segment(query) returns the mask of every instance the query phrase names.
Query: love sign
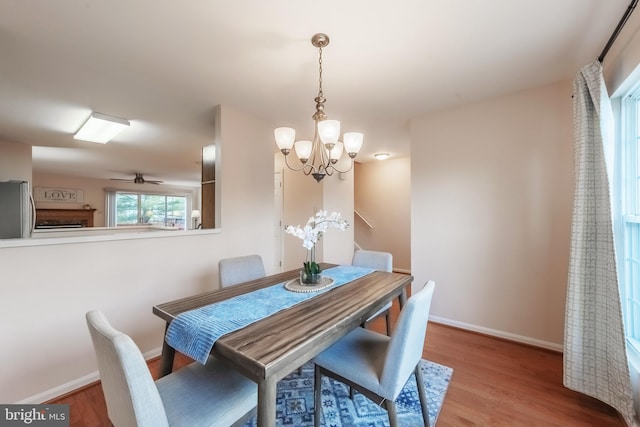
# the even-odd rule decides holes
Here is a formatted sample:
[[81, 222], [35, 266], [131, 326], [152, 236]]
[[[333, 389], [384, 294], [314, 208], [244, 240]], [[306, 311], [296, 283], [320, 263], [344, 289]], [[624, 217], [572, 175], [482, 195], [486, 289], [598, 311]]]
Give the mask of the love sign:
[[63, 202], [80, 203], [84, 201], [84, 194], [83, 190], [77, 189], [36, 187], [38, 188], [34, 188], [34, 197], [35, 201], [58, 202]]

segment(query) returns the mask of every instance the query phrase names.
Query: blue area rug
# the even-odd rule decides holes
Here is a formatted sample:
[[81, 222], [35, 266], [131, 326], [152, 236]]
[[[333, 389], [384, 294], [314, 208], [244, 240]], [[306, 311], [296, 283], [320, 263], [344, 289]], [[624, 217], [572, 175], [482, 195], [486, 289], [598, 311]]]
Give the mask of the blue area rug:
[[[389, 426], [387, 412], [361, 394], [356, 392], [353, 400], [350, 400], [348, 387], [337, 381], [323, 376], [322, 391], [323, 418], [321, 425], [327, 427], [378, 427]], [[301, 375], [295, 372], [286, 377], [277, 384], [277, 426], [291, 426], [300, 427], [313, 426], [314, 406], [314, 366], [310, 362], [303, 366]], [[423, 372], [428, 400], [429, 415], [431, 426], [435, 426], [453, 371], [452, 369], [423, 359], [420, 366]], [[414, 427], [423, 426], [422, 414], [415, 379], [413, 374], [396, 401], [399, 422], [401, 426]], [[256, 420], [254, 418], [245, 424], [245, 427], [256, 427]]]

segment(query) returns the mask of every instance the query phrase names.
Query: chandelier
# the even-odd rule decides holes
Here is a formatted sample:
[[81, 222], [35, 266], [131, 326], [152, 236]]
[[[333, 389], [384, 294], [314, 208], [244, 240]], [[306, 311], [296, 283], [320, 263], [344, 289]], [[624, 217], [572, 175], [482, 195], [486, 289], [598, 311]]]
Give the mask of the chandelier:
[[[322, 49], [329, 44], [329, 37], [325, 34], [319, 33], [312, 36], [311, 44], [319, 49], [319, 90], [318, 95], [314, 100], [316, 104], [316, 110], [312, 117], [315, 124], [313, 141], [301, 140], [295, 141], [295, 129], [287, 127], [279, 127], [274, 130], [276, 144], [285, 157], [285, 163], [290, 170], [301, 171], [306, 175], [312, 175], [318, 183], [327, 175], [331, 176], [335, 172], [343, 173], [350, 171], [353, 167], [354, 159], [362, 147], [364, 134], [356, 132], [343, 133], [343, 141], [339, 141], [340, 133], [340, 122], [336, 120], [328, 120], [324, 110], [325, 99], [323, 94], [322, 83]], [[337, 164], [344, 152], [349, 156], [349, 168], [345, 170], [338, 169]], [[288, 163], [288, 156], [293, 148], [301, 164], [301, 167], [295, 167]]]

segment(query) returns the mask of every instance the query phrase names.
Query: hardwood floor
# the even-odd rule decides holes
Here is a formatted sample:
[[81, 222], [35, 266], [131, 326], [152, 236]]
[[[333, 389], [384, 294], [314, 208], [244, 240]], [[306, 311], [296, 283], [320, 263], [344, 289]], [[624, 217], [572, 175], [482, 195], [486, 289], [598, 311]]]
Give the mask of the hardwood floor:
[[599, 401], [568, 389], [562, 385], [562, 354], [519, 344], [437, 324], [429, 323], [423, 358], [454, 368], [454, 373], [437, 423], [437, 427], [483, 426], [564, 426], [596, 426], [601, 427], [625, 425], [614, 409]]
[[[625, 425], [615, 410], [596, 400], [564, 388], [562, 384], [562, 354], [556, 353], [449, 327], [431, 322], [428, 328], [423, 358], [454, 368], [454, 373], [436, 427], [487, 426], [546, 426], [593, 426], [604, 427]], [[50, 402], [70, 404], [71, 427], [95, 427], [110, 426], [100, 384], [92, 386]], [[373, 330], [384, 331], [384, 319], [378, 319], [371, 324]], [[150, 369], [155, 379], [160, 365], [156, 360], [149, 363]], [[184, 365], [190, 361], [185, 357], [176, 356], [176, 367]]]

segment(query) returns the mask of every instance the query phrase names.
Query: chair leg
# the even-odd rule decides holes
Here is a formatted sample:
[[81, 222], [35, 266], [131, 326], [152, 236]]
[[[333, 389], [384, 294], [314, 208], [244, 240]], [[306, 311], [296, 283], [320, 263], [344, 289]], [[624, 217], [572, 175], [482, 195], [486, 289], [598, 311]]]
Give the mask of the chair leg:
[[391, 336], [392, 331], [392, 327], [391, 320], [390, 311], [388, 310], [385, 316], [386, 324], [387, 336]]
[[321, 377], [320, 368], [315, 364], [314, 375], [314, 427], [320, 427], [321, 409]]
[[354, 397], [354, 392], [353, 387], [349, 386], [349, 397], [352, 401]]
[[395, 402], [392, 400], [387, 400], [389, 399], [385, 400], [385, 407], [387, 411], [389, 420], [390, 427], [398, 427], [399, 425], [397, 420], [397, 416]]
[[415, 370], [416, 384], [418, 391], [422, 412], [425, 427], [430, 427], [430, 424], [428, 410], [428, 405], [424, 382], [424, 377], [420, 368], [420, 362], [417, 363]]

